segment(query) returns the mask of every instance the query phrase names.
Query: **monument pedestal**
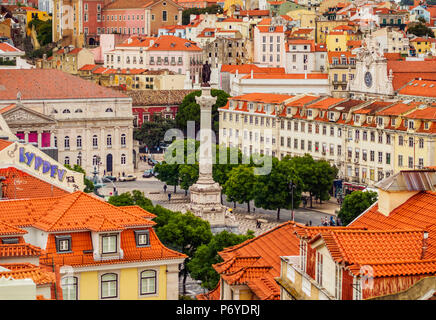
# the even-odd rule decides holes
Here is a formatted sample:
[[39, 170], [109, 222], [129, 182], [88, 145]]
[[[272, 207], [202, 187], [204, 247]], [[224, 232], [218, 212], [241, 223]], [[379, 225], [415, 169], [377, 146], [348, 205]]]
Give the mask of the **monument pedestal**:
[[226, 207], [221, 204], [221, 187], [213, 180], [212, 171], [212, 167], [213, 163], [212, 158], [212, 144], [211, 115], [212, 107], [215, 103], [217, 98], [210, 95], [211, 87], [203, 87], [201, 96], [195, 98], [200, 107], [201, 114], [200, 119], [200, 141], [199, 164], [199, 178], [197, 182], [189, 188], [190, 192], [190, 202], [187, 206], [187, 210], [191, 211], [197, 216], [209, 222], [213, 233], [217, 233], [226, 230], [235, 233], [240, 233], [236, 221], [226, 216]]

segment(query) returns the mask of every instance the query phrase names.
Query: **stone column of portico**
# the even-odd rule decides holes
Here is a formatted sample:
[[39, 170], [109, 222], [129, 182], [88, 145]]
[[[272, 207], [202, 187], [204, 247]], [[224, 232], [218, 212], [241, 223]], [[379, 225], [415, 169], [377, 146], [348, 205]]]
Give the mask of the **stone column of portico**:
[[25, 143], [28, 143], [29, 141], [29, 134], [30, 132], [26, 130], [24, 133], [24, 137]]
[[38, 148], [41, 148], [42, 146], [42, 132], [43, 132], [42, 130], [38, 130], [37, 133], [38, 136], [37, 137]]
[[225, 215], [226, 211], [226, 207], [221, 204], [221, 187], [213, 179], [212, 173], [213, 155], [212, 148], [215, 148], [215, 144], [212, 143], [213, 132], [211, 128], [212, 122], [212, 107], [215, 103], [217, 98], [211, 96], [211, 91], [210, 87], [202, 87], [202, 95], [195, 98], [200, 107], [200, 137], [199, 160], [199, 177], [196, 183], [190, 187], [190, 202], [187, 209], [196, 215], [210, 223], [212, 232], [219, 232], [223, 230], [229, 230], [234, 232], [238, 232], [236, 224], [227, 220]]

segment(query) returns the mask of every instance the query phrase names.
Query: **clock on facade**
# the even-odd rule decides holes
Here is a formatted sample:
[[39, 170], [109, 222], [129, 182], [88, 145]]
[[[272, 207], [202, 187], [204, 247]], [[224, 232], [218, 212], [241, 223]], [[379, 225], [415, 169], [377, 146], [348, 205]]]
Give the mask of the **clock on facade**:
[[372, 85], [372, 74], [370, 72], [366, 72], [364, 76], [364, 80], [367, 87], [370, 88]]

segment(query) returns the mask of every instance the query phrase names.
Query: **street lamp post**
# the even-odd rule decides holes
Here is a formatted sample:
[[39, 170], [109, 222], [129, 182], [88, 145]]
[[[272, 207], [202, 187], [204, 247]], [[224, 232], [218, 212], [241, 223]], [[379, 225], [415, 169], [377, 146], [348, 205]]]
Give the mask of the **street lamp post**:
[[291, 203], [292, 209], [291, 207], [292, 217], [292, 221], [296, 221], [294, 219], [294, 209], [293, 192], [295, 186], [297, 186], [293, 183], [292, 179], [289, 184], [289, 185], [291, 192]]

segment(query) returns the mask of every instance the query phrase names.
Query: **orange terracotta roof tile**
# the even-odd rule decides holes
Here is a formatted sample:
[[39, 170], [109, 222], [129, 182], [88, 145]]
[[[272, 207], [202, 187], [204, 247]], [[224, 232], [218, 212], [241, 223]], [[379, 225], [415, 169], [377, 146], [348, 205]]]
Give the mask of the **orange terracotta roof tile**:
[[259, 93], [250, 93], [248, 94], [242, 95], [229, 98], [229, 100], [239, 100], [252, 102], [273, 103], [281, 103], [293, 97], [294, 96], [288, 95], [279, 94]]
[[415, 104], [407, 104], [402, 102], [399, 102], [395, 103], [391, 106], [387, 108], [380, 111], [376, 112], [376, 115], [385, 116], [389, 115], [396, 116], [403, 114], [416, 108], [418, 106]]
[[436, 120], [436, 107], [429, 107], [422, 109], [418, 109], [406, 115], [405, 117], [411, 119], [419, 119], [432, 120]]
[[268, 26], [264, 26], [258, 25], [256, 28], [262, 33], [283, 33], [284, 31], [284, 30], [283, 26], [278, 26], [274, 27], [274, 31], [270, 31], [270, 27]]
[[394, 90], [397, 90], [413, 79], [420, 78], [430, 80], [436, 80], [436, 60], [422, 61], [398, 61], [388, 60], [387, 67], [387, 71], [392, 69], [393, 73], [393, 84]]
[[47, 271], [42, 268], [38, 266], [33, 265], [29, 263], [23, 264], [9, 264], [1, 263], [0, 265], [5, 268], [11, 270], [2, 272], [0, 270], [0, 278], [3, 277], [8, 278], [10, 277], [14, 279], [25, 279], [29, 278], [33, 280], [36, 285], [55, 284], [55, 273]]
[[93, 64], [87, 64], [83, 66], [78, 70], [81, 71], [91, 71], [95, 68], [97, 68], [97, 65]]
[[354, 227], [365, 227], [372, 230], [404, 230], [417, 229], [429, 231], [428, 246], [424, 259], [436, 259], [436, 214], [436, 192], [424, 191], [418, 193], [407, 200], [407, 201], [391, 211], [388, 217], [378, 211], [378, 203], [376, 203], [352, 222], [348, 225]]
[[12, 257], [35, 256], [40, 256], [43, 252], [44, 251], [40, 248], [35, 246], [28, 243], [19, 243], [15, 244], [0, 244], [0, 258]]
[[174, 36], [170, 35], [162, 35], [149, 47], [145, 50], [150, 51], [197, 51], [201, 52], [203, 50], [197, 46], [196, 42], [195, 42]]
[[435, 97], [436, 99], [436, 80], [421, 80], [415, 79], [406, 84], [406, 85], [398, 90], [398, 94], [401, 95], [414, 96], [431, 97]]
[[375, 101], [368, 105], [352, 112], [355, 114], [366, 114], [373, 115], [387, 107], [393, 104], [393, 102]]
[[[36, 177], [13, 167], [8, 167], [6, 168], [0, 168], [0, 176], [4, 176], [6, 179], [3, 183], [3, 198], [8, 199], [28, 199], [45, 197], [50, 196], [59, 196], [69, 194], [69, 192], [52, 185]], [[1, 142], [4, 140], [0, 140], [0, 150], [1, 148]]]
[[11, 105], [4, 107], [1, 109], [0, 110], [0, 114], [2, 114], [6, 112], [15, 108], [16, 106], [16, 104], [11, 104]]
[[218, 285], [212, 290], [206, 293], [202, 294], [200, 294], [196, 296], [197, 300], [220, 300], [220, 296], [221, 292], [220, 283], [218, 283]]
[[292, 101], [286, 104], [286, 106], [302, 107], [307, 104], [311, 102], [320, 98], [319, 96], [314, 96], [306, 95], [298, 99]]
[[299, 241], [293, 232], [294, 222], [289, 221], [274, 228], [257, 237], [248, 240], [238, 245], [224, 249], [218, 254], [223, 258], [224, 262], [215, 266], [219, 269], [229, 273], [221, 273], [222, 278], [233, 284], [243, 283], [249, 286], [259, 299], [277, 299], [280, 295], [279, 285], [274, 281], [274, 277], [280, 276], [280, 256], [299, 254]]
[[0, 150], [2, 150], [6, 148], [12, 144], [13, 142], [1, 139], [0, 140]]
[[310, 104], [306, 106], [306, 108], [311, 109], [320, 109], [327, 110], [328, 108], [333, 106], [337, 104], [346, 100], [345, 98], [340, 98], [326, 97], [326, 98], [315, 102]]
[[0, 221], [0, 236], [9, 235], [14, 235], [25, 234], [28, 232], [24, 230], [13, 226]]
[[391, 231], [383, 230], [336, 230], [332, 228], [328, 231], [322, 232], [313, 238], [309, 243], [313, 243], [322, 238], [334, 260], [338, 262], [344, 262], [347, 264], [358, 264], [362, 265], [376, 263], [390, 263], [400, 261], [409, 261], [421, 259], [423, 238], [424, 234], [423, 230], [395, 230]]
[[128, 229], [121, 232], [121, 239], [120, 246], [124, 253], [123, 257], [119, 259], [117, 258], [101, 260], [94, 260], [91, 236], [91, 232], [78, 232], [70, 233], [71, 237], [72, 252], [59, 254], [56, 251], [56, 242], [54, 234], [50, 234], [47, 241], [47, 254], [39, 259], [44, 264], [53, 262], [57, 265], [69, 265], [79, 267], [95, 265], [119, 264], [143, 261], [163, 260], [172, 259], [182, 259], [188, 257], [179, 252], [170, 249], [164, 246], [159, 239], [152, 228], [138, 228], [134, 230], [148, 230], [150, 237], [150, 245], [145, 247], [137, 247], [134, 231], [133, 229]]
[[0, 45], [0, 53], [11, 52], [22, 52], [22, 51], [18, 49], [6, 42], [1, 42]]
[[21, 92], [22, 96], [22, 100], [37, 100], [64, 99], [79, 98], [83, 99], [92, 98], [123, 98], [127, 97], [123, 93], [98, 85], [94, 83], [55, 69], [0, 69], [0, 86], [4, 86], [5, 90], [0, 91], [0, 99], [5, 100], [16, 100], [17, 92]]
[[[404, 261], [389, 263], [384, 263], [370, 264], [372, 271], [372, 276], [376, 278], [387, 277], [401, 276], [420, 275], [435, 275], [436, 271], [436, 262], [435, 258], [430, 260], [424, 260]], [[347, 268], [355, 275], [360, 275], [360, 265], [352, 265]]]

